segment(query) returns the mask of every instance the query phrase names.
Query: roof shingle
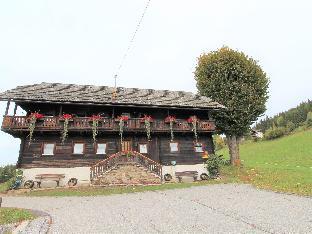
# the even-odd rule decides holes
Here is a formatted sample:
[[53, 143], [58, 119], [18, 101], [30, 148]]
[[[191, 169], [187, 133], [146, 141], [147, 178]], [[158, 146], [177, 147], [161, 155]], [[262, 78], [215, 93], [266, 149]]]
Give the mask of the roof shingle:
[[117, 98], [112, 101], [112, 95], [114, 91], [114, 87], [103, 86], [83, 85], [52, 83], [43, 83], [24, 86], [19, 86], [13, 89], [0, 93], [0, 100], [7, 100], [9, 99], [21, 102], [25, 101], [44, 102], [55, 102], [60, 103], [64, 102], [77, 103], [111, 104], [118, 105], [137, 105], [152, 106], [198, 108], [209, 109], [211, 108], [216, 109], [225, 108], [220, 104], [213, 101], [210, 98], [189, 92], [177, 91], [159, 90], [147, 89], [129, 88], [117, 87]]

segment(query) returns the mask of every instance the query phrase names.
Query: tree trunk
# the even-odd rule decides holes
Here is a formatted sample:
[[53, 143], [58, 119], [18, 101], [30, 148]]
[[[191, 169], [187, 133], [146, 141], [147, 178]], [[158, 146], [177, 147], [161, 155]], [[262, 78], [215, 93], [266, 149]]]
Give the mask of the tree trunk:
[[240, 162], [239, 147], [239, 137], [238, 137], [235, 135], [227, 135], [227, 139], [229, 151], [231, 164], [235, 166], [240, 166]]

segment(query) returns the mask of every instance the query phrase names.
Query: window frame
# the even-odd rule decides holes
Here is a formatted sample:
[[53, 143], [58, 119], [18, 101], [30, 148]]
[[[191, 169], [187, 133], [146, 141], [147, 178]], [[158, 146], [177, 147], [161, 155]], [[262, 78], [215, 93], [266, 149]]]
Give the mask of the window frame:
[[[54, 142], [43, 142], [41, 146], [41, 156], [53, 156], [55, 155], [56, 147], [56, 143]], [[44, 154], [44, 145], [49, 145], [47, 144], [51, 145], [55, 145], [53, 146], [53, 150], [52, 154]]]
[[[193, 148], [195, 153], [199, 153], [200, 154], [205, 152], [204, 145], [203, 143], [199, 142], [196, 143], [195, 142]], [[196, 148], [200, 146], [196, 146], [196, 144], [201, 144], [202, 151], [200, 152], [196, 151]]]
[[[72, 144], [72, 155], [84, 155], [85, 153], [86, 143], [81, 141], [73, 141]], [[76, 153], [74, 152], [75, 146], [75, 144], [83, 144], [83, 148], [82, 153]]]
[[[149, 152], [149, 146], [148, 142], [139, 142], [138, 145], [138, 149], [139, 153], [144, 154], [148, 154]], [[146, 145], [146, 151], [148, 152], [144, 153], [140, 152], [140, 145]]]
[[[169, 149], [170, 153], [179, 153], [180, 151], [180, 143], [177, 141], [170, 141], [169, 144]], [[171, 148], [171, 143], [176, 143], [177, 145], [177, 151], [172, 151]]]
[[[98, 155], [107, 155], [107, 153], [108, 143], [106, 142], [96, 142], [95, 147], [95, 154]], [[96, 152], [98, 151], [98, 145], [101, 144], [105, 144], [106, 145], [105, 148], [105, 153], [100, 153]]]

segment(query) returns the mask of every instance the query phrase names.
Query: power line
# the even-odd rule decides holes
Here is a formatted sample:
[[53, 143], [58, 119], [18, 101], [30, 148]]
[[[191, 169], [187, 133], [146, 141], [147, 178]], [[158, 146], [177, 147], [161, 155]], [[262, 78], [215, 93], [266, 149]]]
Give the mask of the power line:
[[126, 59], [134, 42], [137, 32], [138, 32], [145, 15], [150, 4], [151, 0], [148, 0], [146, 4], [142, 14], [137, 25], [129, 43], [125, 53], [124, 54], [118, 67], [114, 76], [115, 82], [115, 90], [116, 88], [117, 82], [117, 78], [120, 71], [123, 66]]

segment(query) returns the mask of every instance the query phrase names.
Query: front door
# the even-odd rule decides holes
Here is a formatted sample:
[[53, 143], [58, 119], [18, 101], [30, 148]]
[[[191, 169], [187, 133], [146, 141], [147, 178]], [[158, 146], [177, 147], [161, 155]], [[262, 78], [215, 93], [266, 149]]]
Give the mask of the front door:
[[122, 141], [121, 148], [122, 151], [132, 151], [132, 141], [128, 140], [124, 140], [126, 141]]

